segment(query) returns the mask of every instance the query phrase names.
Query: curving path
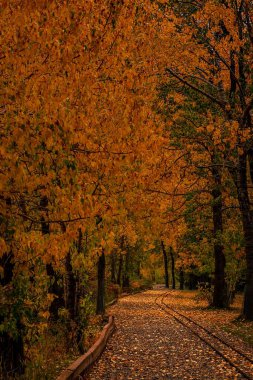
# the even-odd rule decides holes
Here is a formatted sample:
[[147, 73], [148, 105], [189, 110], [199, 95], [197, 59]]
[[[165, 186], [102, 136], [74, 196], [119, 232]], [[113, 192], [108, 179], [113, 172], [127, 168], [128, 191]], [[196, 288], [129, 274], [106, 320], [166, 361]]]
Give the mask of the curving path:
[[115, 314], [117, 329], [110, 339], [102, 356], [85, 377], [88, 380], [153, 380], [157, 379], [190, 380], [222, 380], [243, 379], [242, 375], [238, 374], [234, 369], [194, 334], [165, 313], [156, 303], [156, 299], [164, 294], [165, 290], [157, 289], [122, 298], [118, 303], [110, 308], [110, 313]]

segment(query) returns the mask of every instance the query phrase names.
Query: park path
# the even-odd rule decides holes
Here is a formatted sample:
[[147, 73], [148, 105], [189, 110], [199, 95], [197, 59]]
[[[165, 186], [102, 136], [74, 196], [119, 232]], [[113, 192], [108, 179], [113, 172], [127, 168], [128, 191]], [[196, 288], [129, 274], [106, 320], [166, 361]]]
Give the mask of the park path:
[[165, 313], [155, 302], [160, 297], [165, 293], [165, 289], [156, 289], [133, 295], [120, 299], [118, 303], [110, 308], [109, 313], [115, 315], [117, 329], [109, 340], [106, 350], [84, 378], [88, 380], [160, 380], [166, 379], [181, 380], [187, 379], [202, 380], [220, 380], [245, 379], [208, 346], [190, 331]]

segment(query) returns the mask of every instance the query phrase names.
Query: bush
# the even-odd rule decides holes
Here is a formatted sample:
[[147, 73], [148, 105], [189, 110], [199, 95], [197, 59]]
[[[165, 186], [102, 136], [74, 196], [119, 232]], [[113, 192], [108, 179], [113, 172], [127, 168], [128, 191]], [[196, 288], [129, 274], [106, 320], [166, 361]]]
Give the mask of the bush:
[[213, 296], [213, 286], [209, 285], [211, 284], [207, 282], [200, 282], [202, 283], [198, 283], [197, 287], [198, 291], [195, 297], [196, 302], [207, 301], [209, 306], [212, 304]]

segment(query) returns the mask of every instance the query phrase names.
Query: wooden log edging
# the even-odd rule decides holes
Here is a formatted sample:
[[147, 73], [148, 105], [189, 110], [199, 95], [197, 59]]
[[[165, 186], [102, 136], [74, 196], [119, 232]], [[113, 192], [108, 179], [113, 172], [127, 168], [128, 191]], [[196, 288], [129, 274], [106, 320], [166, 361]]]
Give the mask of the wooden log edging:
[[115, 328], [114, 316], [109, 316], [109, 321], [104, 327], [98, 339], [94, 344], [87, 352], [87, 353], [81, 356], [66, 369], [58, 376], [56, 380], [71, 380], [80, 379], [82, 374], [89, 366], [93, 364], [96, 360], [102, 353], [110, 336], [111, 336]]

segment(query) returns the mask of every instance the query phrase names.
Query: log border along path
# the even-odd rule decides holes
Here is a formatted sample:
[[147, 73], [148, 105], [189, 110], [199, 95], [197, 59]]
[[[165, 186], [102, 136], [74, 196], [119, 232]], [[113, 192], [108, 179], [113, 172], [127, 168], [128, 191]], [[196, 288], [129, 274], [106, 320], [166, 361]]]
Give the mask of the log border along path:
[[115, 315], [117, 330], [108, 342], [106, 350], [90, 370], [84, 375], [83, 379], [92, 380], [171, 380], [227, 380], [242, 379], [253, 380], [252, 358], [244, 353], [197, 322], [168, 305], [169, 299], [173, 296], [173, 292], [161, 288], [129, 296], [122, 299], [110, 309], [110, 313]]
[[195, 335], [204, 342], [219, 355], [228, 363], [235, 368], [238, 373], [242, 375], [245, 379], [249, 380], [253, 380], [253, 374], [249, 372], [249, 368], [253, 369], [253, 359], [248, 356], [240, 350], [236, 348], [226, 341], [195, 321], [191, 318], [176, 310], [164, 302], [164, 301], [167, 296], [172, 294], [170, 290], [163, 295], [157, 297], [155, 301], [157, 305], [163, 309], [166, 313], [174, 318], [179, 323], [187, 328]]

